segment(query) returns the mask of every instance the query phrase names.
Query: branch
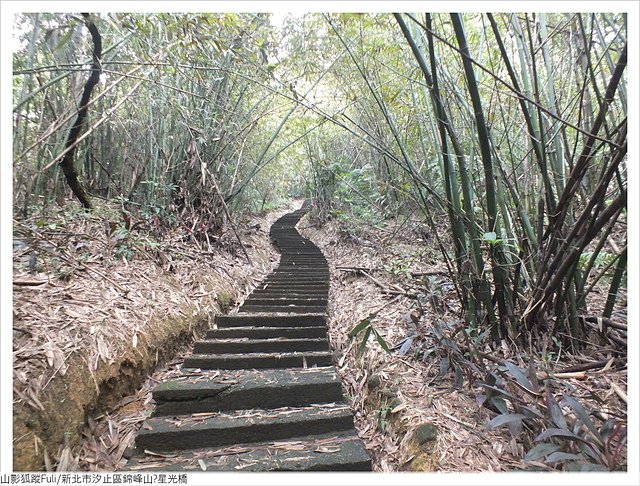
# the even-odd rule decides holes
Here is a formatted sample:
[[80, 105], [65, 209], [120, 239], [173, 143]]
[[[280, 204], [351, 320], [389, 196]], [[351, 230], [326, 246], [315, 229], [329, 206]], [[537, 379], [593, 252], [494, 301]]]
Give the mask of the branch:
[[76, 120], [71, 128], [65, 145], [68, 150], [65, 155], [59, 163], [69, 186], [74, 194], [86, 209], [91, 209], [92, 206], [88, 196], [80, 182], [76, 171], [73, 162], [77, 140], [87, 115], [88, 111], [88, 105], [93, 89], [100, 79], [101, 71], [102, 45], [102, 39], [98, 30], [89, 14], [83, 13], [86, 22], [93, 41], [93, 46], [91, 74], [85, 84]]

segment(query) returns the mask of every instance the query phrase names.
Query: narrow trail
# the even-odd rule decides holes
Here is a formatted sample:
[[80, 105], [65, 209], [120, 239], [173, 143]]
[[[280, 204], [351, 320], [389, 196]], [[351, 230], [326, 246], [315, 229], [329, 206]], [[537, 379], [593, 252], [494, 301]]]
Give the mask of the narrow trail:
[[135, 452], [127, 466], [128, 470], [244, 471], [371, 471], [371, 460], [353, 426], [353, 412], [345, 401], [339, 376], [333, 364], [327, 338], [326, 313], [329, 285], [329, 271], [326, 259], [318, 247], [298, 233], [294, 226], [308, 210], [306, 203], [301, 208], [282, 217], [272, 225], [270, 235], [282, 254], [279, 266], [261, 282], [235, 315], [216, 317], [216, 328], [207, 332], [206, 340], [195, 343], [192, 356], [185, 360], [180, 377], [162, 383], [152, 392], [157, 407], [138, 432]]

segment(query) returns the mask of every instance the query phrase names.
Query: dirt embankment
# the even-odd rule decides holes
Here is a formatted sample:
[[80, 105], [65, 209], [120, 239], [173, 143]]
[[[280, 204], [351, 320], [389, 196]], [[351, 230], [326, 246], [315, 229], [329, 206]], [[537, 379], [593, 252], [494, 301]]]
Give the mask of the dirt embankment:
[[[173, 358], [210, 325], [213, 316], [226, 312], [275, 266], [278, 257], [267, 236], [271, 222], [287, 211], [289, 207], [263, 217], [252, 216], [239, 224], [239, 234], [251, 260], [250, 265], [231, 230], [210, 246], [192, 241], [178, 233], [152, 236], [149, 232], [130, 230], [102, 216], [81, 214], [69, 217], [71, 209], [65, 208], [41, 221], [18, 222], [14, 229], [14, 340], [13, 344], [14, 380], [13, 432], [14, 471], [79, 469], [75, 453], [88, 420], [91, 429], [94, 416], [128, 405], [121, 400], [136, 391], [155, 368]], [[135, 428], [129, 428], [106, 448], [109, 455], [120, 458], [135, 435]]]

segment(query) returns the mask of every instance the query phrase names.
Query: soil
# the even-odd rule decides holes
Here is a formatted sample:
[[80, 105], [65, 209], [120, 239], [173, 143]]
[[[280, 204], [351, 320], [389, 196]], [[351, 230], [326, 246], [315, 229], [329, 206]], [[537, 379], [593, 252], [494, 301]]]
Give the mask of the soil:
[[136, 348], [129, 351], [112, 363], [101, 364], [93, 374], [79, 352], [67, 359], [68, 369], [65, 375], [56, 375], [38, 397], [45, 410], [36, 410], [22, 401], [14, 405], [14, 470], [19, 471], [41, 470], [53, 462], [50, 451], [57, 451], [61, 445], [70, 446], [76, 444], [87, 417], [110, 409], [124, 397], [135, 392], [158, 365], [164, 364], [175, 356], [179, 350], [193, 342], [194, 336], [210, 327], [208, 316], [201, 316], [195, 320], [191, 318], [174, 318], [159, 322], [156, 331], [143, 338]]
[[[155, 370], [173, 360], [210, 326], [213, 316], [226, 312], [277, 263], [277, 253], [270, 243], [268, 232], [271, 222], [292, 208], [288, 206], [263, 216], [247, 216], [239, 226], [239, 232], [252, 261], [249, 266], [244, 259], [231, 233], [210, 248], [171, 234], [159, 236], [127, 234], [127, 247], [138, 250], [133, 258], [118, 258], [112, 234], [104, 233], [101, 217], [80, 218], [77, 222], [61, 219], [68, 207], [48, 217], [46, 228], [25, 224], [18, 229], [19, 237], [17, 251], [14, 239], [14, 398], [13, 417], [14, 439], [13, 469], [17, 471], [97, 469], [83, 462], [82, 450], [101, 421], [107, 423], [114, 439], [105, 450], [99, 450], [94, 439], [91, 447], [104, 459], [105, 454], [114, 456], [101, 462], [101, 470], [113, 470], [133, 441], [135, 430], [128, 429], [118, 436], [109, 417], [114, 413], [136, 413], [144, 408], [143, 401], [131, 399]], [[28, 258], [38, 248], [38, 272], [28, 266]], [[83, 245], [86, 253], [76, 255], [64, 250], [70, 243], [76, 247]], [[163, 249], [162, 254], [148, 250], [157, 246]], [[95, 278], [100, 272], [105, 278]]]

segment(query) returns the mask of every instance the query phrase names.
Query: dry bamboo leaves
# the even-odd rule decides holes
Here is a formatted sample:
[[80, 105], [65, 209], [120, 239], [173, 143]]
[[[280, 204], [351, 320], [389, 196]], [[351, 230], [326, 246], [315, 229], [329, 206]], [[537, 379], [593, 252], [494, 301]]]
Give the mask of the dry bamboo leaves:
[[[100, 371], [110, 363], [119, 363], [129, 353], [146, 354], [151, 339], [161, 334], [167, 320], [186, 318], [204, 319], [221, 311], [219, 300], [231, 302], [252, 288], [253, 283], [271, 270], [277, 260], [265, 232], [247, 231], [243, 238], [250, 251], [254, 266], [240, 264], [225, 251], [202, 252], [198, 247], [182, 240], [178, 233], [169, 234], [158, 244], [160, 251], [144, 244], [150, 237], [141, 233], [130, 236], [138, 249], [134, 258], [124, 262], [114, 254], [114, 242], [104, 230], [102, 218], [88, 215], [69, 220], [66, 207], [57, 215], [48, 216], [50, 225], [39, 227], [31, 222], [16, 222], [15, 234], [28, 246], [18, 245], [14, 252], [14, 336], [13, 349], [15, 398], [37, 410], [44, 411], [50, 404], [41, 402], [42, 391], [56, 378], [64, 378], [71, 366], [86, 366], [90, 377], [86, 392], [87, 398], [99, 392]], [[136, 416], [117, 415], [114, 421], [124, 421], [121, 428], [112, 426], [108, 435], [93, 438], [79, 455], [77, 447], [73, 450], [80, 463], [69, 461], [63, 447], [57, 452], [57, 459], [66, 461], [61, 466], [93, 470], [108, 470], [118, 464], [144, 418], [144, 414]], [[35, 274], [29, 273], [28, 256], [34, 249], [39, 250]], [[273, 213], [260, 220], [261, 227], [268, 227], [280, 214]], [[157, 255], [170, 255], [170, 265]], [[58, 466], [52, 463], [49, 470]]]
[[[443, 291], [436, 295], [441, 305], [433, 305], [429, 294], [423, 301], [402, 297], [398, 301], [389, 303], [393, 296], [385, 293], [386, 288], [425, 293], [425, 287], [415, 286], [404, 274], [433, 276], [440, 274], [440, 269], [433, 268], [411, 243], [411, 235], [385, 229], [357, 228], [359, 238], [351, 238], [333, 221], [319, 229], [306, 228], [303, 233], [322, 249], [330, 264], [332, 277], [329, 306], [329, 339], [333, 349], [340, 353], [338, 369], [349, 394], [354, 397], [352, 406], [356, 412], [356, 428], [372, 456], [375, 471], [393, 471], [410, 469], [418, 454], [410, 448], [411, 431], [427, 421], [440, 431], [430, 453], [432, 466], [439, 471], [499, 471], [522, 469], [533, 463], [523, 463], [524, 447], [510, 436], [506, 429], [485, 431], [485, 426], [495, 414], [475, 403], [476, 389], [465, 387], [455, 391], [451, 378], [439, 378], [439, 361], [436, 346], [428, 344], [433, 341], [433, 322], [457, 321], [459, 305], [449, 285], [437, 284]], [[609, 413], [626, 416], [626, 372], [601, 367], [579, 375], [564, 374], [557, 377], [586, 399], [596, 398], [609, 406], [599, 407], [607, 418]], [[386, 353], [372, 342], [367, 346], [362, 357], [357, 356], [355, 342], [347, 337], [350, 330], [373, 311], [382, 307], [375, 324], [387, 342], [398, 349], [408, 336], [414, 336], [403, 355]], [[513, 359], [513, 351], [506, 345], [494, 351], [505, 359]], [[397, 236], [395, 244], [385, 247], [383, 235], [387, 230]], [[375, 280], [343, 269], [365, 269]], [[394, 272], [398, 267], [394, 262], [405, 266], [406, 272]], [[547, 372], [539, 370], [538, 379], [548, 378]], [[597, 357], [597, 352], [586, 360], [591, 364]], [[539, 462], [541, 469], [550, 469], [549, 465]], [[424, 349], [432, 352], [425, 357]]]

